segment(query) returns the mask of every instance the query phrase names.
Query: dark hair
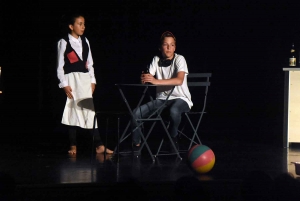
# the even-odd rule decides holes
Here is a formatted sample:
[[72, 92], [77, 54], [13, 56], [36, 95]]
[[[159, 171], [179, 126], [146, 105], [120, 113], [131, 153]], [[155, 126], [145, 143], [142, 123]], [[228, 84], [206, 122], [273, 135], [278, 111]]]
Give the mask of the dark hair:
[[67, 21], [68, 25], [74, 25], [75, 22], [77, 18], [82, 17], [84, 18], [84, 15], [79, 13], [75, 13], [77, 14], [73, 14], [68, 17], [68, 23]]
[[84, 17], [85, 18], [83, 14], [78, 12], [74, 13], [67, 12], [63, 14], [60, 19], [59, 24], [61, 34], [64, 35], [67, 33], [69, 33], [72, 31], [69, 29], [69, 25], [74, 25], [75, 22], [77, 18], [82, 17]]
[[176, 45], [176, 39], [174, 35], [169, 31], [165, 31], [161, 36], [160, 41], [160, 45], [162, 45], [165, 38], [166, 37], [172, 37], [174, 40]]

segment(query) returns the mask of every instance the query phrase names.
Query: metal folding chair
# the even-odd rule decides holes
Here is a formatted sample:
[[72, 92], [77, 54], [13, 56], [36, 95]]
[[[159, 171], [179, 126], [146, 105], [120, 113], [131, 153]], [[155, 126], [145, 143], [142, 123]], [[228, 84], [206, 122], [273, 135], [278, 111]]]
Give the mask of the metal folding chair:
[[[203, 115], [208, 112], [206, 112], [206, 105], [207, 101], [208, 89], [211, 84], [210, 79], [212, 75], [212, 73], [192, 73], [188, 75], [188, 85], [191, 91], [192, 101], [194, 96], [195, 97], [200, 97], [200, 101], [202, 101], [202, 104], [200, 104], [200, 108], [196, 106], [198, 105], [198, 103], [193, 101], [194, 102], [194, 106], [192, 107], [191, 111], [184, 113], [187, 119], [180, 130], [178, 130], [179, 137], [183, 136], [189, 140], [190, 142], [189, 146], [187, 150], [180, 150], [183, 151], [187, 151], [191, 148], [193, 144], [202, 144], [201, 140], [200, 140], [198, 132], [199, 126], [203, 117]], [[186, 134], [183, 132], [186, 127], [188, 123], [191, 127], [193, 132], [192, 137], [190, 137]], [[198, 94], [193, 94], [191, 89], [195, 87], [203, 87], [204, 89], [202, 93], [203, 94], [196, 93]], [[195, 115], [196, 123], [196, 124], [192, 122], [191, 117]], [[195, 108], [197, 109], [192, 109]]]
[[[210, 85], [210, 79], [212, 75], [212, 73], [192, 73], [188, 74], [187, 79], [188, 84], [191, 94], [194, 105], [190, 111], [189, 112], [185, 112], [184, 115], [186, 117], [186, 121], [182, 122], [181, 125], [180, 129], [178, 130], [178, 134], [179, 138], [184, 137], [190, 142], [188, 149], [180, 149], [179, 152], [185, 152], [189, 150], [192, 146], [194, 144], [202, 144], [202, 143], [199, 137], [198, 130], [203, 116], [206, 112], [206, 106], [207, 100], [208, 88]], [[162, 145], [164, 141], [164, 139], [163, 138], [158, 149], [156, 155], [170, 155], [168, 154], [160, 154]], [[189, 124], [192, 130], [192, 136], [191, 134], [187, 134], [186, 128]], [[193, 87], [202, 87], [201, 93], [195, 88]], [[198, 101], [202, 101], [201, 105]], [[194, 119], [194, 124], [192, 120], [192, 119]], [[195, 124], [195, 120], [196, 118], [196, 122]], [[180, 144], [180, 139], [179, 142]]]

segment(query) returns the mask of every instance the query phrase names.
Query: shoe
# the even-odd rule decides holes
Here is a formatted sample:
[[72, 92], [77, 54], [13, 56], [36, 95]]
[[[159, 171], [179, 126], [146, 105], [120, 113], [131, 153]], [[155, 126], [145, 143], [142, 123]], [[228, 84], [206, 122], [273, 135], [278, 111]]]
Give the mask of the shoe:
[[175, 145], [175, 146], [177, 150], [175, 150], [171, 142], [169, 144], [169, 152], [171, 153], [175, 153], [179, 150], [179, 146], [177, 136], [175, 137], [171, 137], [172, 140]]
[[133, 143], [132, 144], [132, 151], [134, 155], [135, 156], [139, 156], [140, 154], [140, 148], [141, 148], [140, 144], [137, 144], [137, 145]]

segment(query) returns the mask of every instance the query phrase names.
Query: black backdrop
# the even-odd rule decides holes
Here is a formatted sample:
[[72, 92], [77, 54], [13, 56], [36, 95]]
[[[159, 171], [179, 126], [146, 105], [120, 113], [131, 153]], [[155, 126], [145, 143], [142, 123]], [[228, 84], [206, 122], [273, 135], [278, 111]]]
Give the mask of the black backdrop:
[[[287, 65], [288, 51], [293, 40], [298, 44], [299, 26], [299, 13], [296, 6], [285, 1], [281, 2], [246, 1], [139, 1], [81, 1], [77, 4], [68, 2], [63, 4], [53, 1], [46, 2], [28, 1], [9, 6], [2, 3], [1, 22], [1, 61], [2, 71], [1, 82], [3, 93], [1, 97], [1, 142], [32, 144], [48, 141], [59, 142], [63, 138], [60, 122], [65, 99], [63, 92], [58, 88], [56, 74], [56, 43], [63, 36], [62, 21], [64, 15], [71, 11], [81, 11], [86, 17], [86, 35], [90, 42], [95, 65], [95, 72], [98, 83], [94, 97], [97, 110], [106, 111], [126, 110], [121, 97], [114, 84], [124, 82], [138, 82], [141, 70], [149, 63], [158, 49], [158, 43], [161, 33], [167, 30], [172, 31], [178, 40], [176, 52], [185, 56], [190, 72], [212, 72], [212, 85], [209, 90], [208, 105], [208, 113], [204, 118], [201, 127], [207, 138], [262, 142], [275, 144], [281, 146], [282, 142], [283, 112], [283, 67]], [[129, 97], [134, 103], [139, 94], [132, 92]]]

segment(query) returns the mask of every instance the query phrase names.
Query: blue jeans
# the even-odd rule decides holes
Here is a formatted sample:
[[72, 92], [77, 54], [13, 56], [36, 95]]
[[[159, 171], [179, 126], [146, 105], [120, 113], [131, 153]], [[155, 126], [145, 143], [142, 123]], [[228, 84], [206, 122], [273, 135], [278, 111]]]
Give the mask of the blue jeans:
[[[185, 112], [188, 112], [190, 109], [187, 103], [183, 100], [179, 98], [176, 99], [168, 100], [162, 109], [162, 110], [167, 109], [169, 110], [170, 119], [170, 124], [168, 130], [171, 136], [172, 137], [176, 137], [178, 133], [177, 131], [181, 121], [181, 114]], [[156, 110], [165, 103], [165, 100], [157, 99], [156, 99], [145, 104], [140, 106], [141, 107], [133, 109], [134, 120], [133, 118], [131, 121], [131, 126], [133, 131], [136, 126], [134, 118], [135, 119], [139, 119], [146, 118], [153, 112]], [[137, 144], [141, 143], [141, 131], [140, 126], [139, 128], [135, 130], [132, 134], [132, 138], [133, 144]], [[138, 124], [142, 123], [137, 121], [136, 123]], [[155, 117], [155, 114], [154, 116], [151, 117]]]

